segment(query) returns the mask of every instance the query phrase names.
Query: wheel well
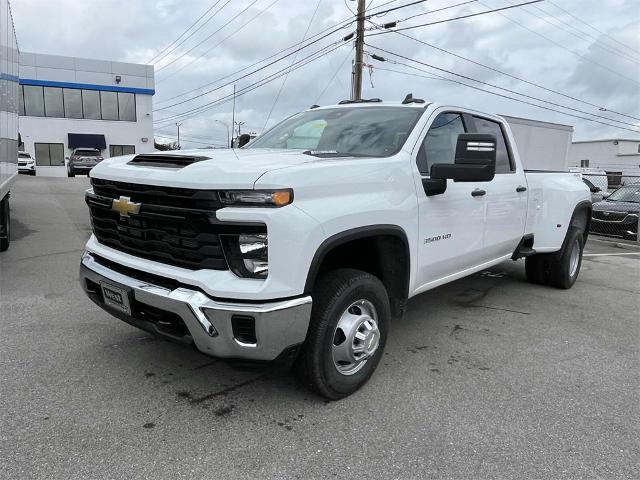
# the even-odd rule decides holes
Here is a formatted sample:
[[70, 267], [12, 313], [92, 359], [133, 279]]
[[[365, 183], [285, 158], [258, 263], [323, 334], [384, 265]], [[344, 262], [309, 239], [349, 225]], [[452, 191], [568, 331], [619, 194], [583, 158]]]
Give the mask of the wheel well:
[[583, 237], [584, 243], [586, 243], [590, 227], [591, 219], [592, 206], [591, 202], [586, 202], [586, 201], [578, 204], [575, 208], [570, 223], [570, 227], [577, 227], [582, 229], [583, 233]]
[[353, 268], [367, 272], [379, 278], [385, 287], [389, 296], [392, 318], [400, 318], [405, 311], [408, 295], [410, 264], [409, 263], [409, 250], [406, 236], [395, 233], [378, 233], [364, 236], [356, 234], [353, 239], [349, 236], [338, 239], [319, 249], [315, 257], [306, 282], [305, 292], [311, 293], [318, 278], [326, 272], [340, 268]]

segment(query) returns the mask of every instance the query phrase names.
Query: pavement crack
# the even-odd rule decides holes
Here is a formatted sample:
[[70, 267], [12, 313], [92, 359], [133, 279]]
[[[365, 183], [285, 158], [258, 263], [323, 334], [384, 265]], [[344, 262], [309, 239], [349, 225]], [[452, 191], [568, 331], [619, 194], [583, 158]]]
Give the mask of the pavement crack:
[[267, 375], [261, 375], [259, 376], [236, 384], [225, 388], [221, 390], [205, 395], [201, 397], [194, 398], [187, 392], [179, 392], [179, 395], [183, 397], [188, 399], [191, 404], [199, 404], [208, 400], [221, 396], [225, 396], [230, 393], [243, 387], [264, 379]]
[[471, 307], [478, 308], [482, 308], [495, 310], [508, 312], [521, 314], [524, 315], [529, 315], [532, 313], [528, 312], [521, 311], [509, 309], [504, 308], [487, 306], [483, 305], [468, 305]]

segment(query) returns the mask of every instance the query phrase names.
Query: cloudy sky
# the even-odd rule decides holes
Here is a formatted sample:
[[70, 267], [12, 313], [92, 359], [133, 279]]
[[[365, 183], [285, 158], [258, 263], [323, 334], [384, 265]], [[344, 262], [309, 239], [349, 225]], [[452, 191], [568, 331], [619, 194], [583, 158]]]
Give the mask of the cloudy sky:
[[[329, 104], [349, 97], [353, 43], [340, 41], [355, 28], [348, 22], [357, 3], [351, 0], [219, 0], [84, 0], [11, 0], [21, 51], [155, 64], [156, 78], [155, 112], [156, 132], [165, 142], [176, 135], [175, 121], [181, 121], [182, 145], [195, 147], [226, 142], [226, 128], [217, 121], [230, 124], [232, 85], [223, 86], [234, 79], [239, 92], [305, 58], [326, 46], [329, 53], [284, 75], [236, 98], [236, 120], [243, 121], [242, 131], [259, 133], [267, 126], [314, 103]], [[363, 96], [399, 101], [409, 92], [424, 99], [474, 107], [480, 110], [575, 125], [574, 139], [617, 137], [640, 138], [640, 134], [623, 129], [640, 130], [640, 110], [640, 11], [637, 0], [553, 0], [480, 16], [404, 30], [404, 34], [478, 63], [474, 64], [397, 33], [377, 34], [376, 25], [399, 20], [399, 29], [516, 4], [526, 0], [431, 0], [370, 19], [366, 51], [393, 60], [382, 63], [367, 57]], [[298, 43], [322, 31], [329, 33], [336, 24], [345, 27], [295, 54], [243, 79], [239, 78], [279, 57], [249, 66]], [[571, 113], [610, 124], [605, 125], [561, 114], [483, 92], [480, 88], [534, 103], [544, 100], [558, 104], [545, 106]], [[367, 0], [371, 13], [411, 3], [415, 0]], [[206, 14], [173, 46], [161, 53], [202, 15]], [[509, 90], [502, 90], [442, 71], [445, 70]], [[214, 102], [212, 106], [178, 117], [172, 117]], [[476, 89], [455, 83], [451, 79], [473, 85]], [[595, 118], [575, 110], [600, 115]], [[443, 69], [435, 71], [424, 63]]]

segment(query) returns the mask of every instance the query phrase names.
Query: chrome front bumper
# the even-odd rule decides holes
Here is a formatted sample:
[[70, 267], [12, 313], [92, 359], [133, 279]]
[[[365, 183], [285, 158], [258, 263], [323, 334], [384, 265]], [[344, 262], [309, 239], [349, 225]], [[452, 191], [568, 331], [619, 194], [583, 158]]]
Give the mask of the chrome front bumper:
[[[106, 311], [126, 322], [145, 330], [186, 343], [194, 343], [198, 350], [206, 354], [223, 358], [236, 358], [261, 361], [272, 361], [290, 348], [302, 343], [306, 336], [310, 317], [312, 300], [310, 296], [264, 303], [231, 302], [215, 300], [201, 292], [184, 287], [171, 289], [151, 284], [115, 271], [98, 262], [90, 252], [84, 252], [80, 267], [80, 283], [91, 300]], [[162, 330], [158, 325], [135, 313], [142, 310], [136, 306], [145, 308], [149, 306], [160, 313], [165, 312], [180, 318], [190, 334], [177, 337]], [[102, 282], [131, 291], [132, 312], [128, 314], [105, 304], [100, 288]], [[256, 343], [243, 343], [234, 337], [232, 322], [233, 316], [254, 317]]]

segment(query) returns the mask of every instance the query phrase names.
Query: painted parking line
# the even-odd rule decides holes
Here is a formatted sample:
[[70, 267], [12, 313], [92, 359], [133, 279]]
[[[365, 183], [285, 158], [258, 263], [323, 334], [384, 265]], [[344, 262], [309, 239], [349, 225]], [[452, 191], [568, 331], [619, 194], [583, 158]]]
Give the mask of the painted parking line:
[[640, 255], [640, 252], [627, 252], [623, 253], [586, 253], [582, 255], [586, 257], [593, 256], [615, 256], [636, 255]]

